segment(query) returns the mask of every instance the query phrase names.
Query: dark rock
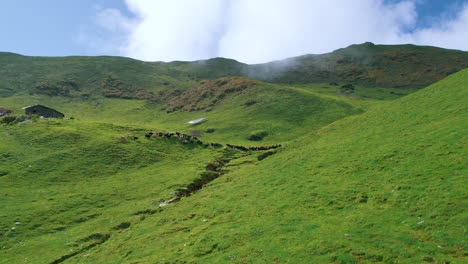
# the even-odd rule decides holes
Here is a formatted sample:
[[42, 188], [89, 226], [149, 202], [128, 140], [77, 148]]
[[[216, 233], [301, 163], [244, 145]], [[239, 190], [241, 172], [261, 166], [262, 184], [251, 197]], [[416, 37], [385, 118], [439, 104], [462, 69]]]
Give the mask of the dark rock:
[[177, 196], [181, 197], [184, 196], [189, 196], [191, 192], [191, 190], [187, 188], [181, 188], [176, 190], [177, 192]]
[[265, 152], [257, 156], [257, 159], [260, 161], [276, 153], [276, 151], [268, 151], [266, 152]]
[[221, 166], [222, 168], [222, 164], [218, 163], [220, 162], [214, 161], [213, 162], [209, 162], [205, 168], [207, 169], [205, 170], [212, 171], [218, 171]]
[[261, 141], [264, 137], [268, 136], [268, 132], [264, 131], [259, 131], [257, 132], [256, 132], [252, 134], [248, 137], [248, 140], [255, 141]]
[[129, 228], [131, 225], [131, 223], [129, 222], [123, 222], [113, 228], [115, 230], [121, 230]]
[[355, 200], [356, 202], [361, 203], [367, 203], [368, 199], [368, 196], [366, 195], [360, 195], [362, 196], [358, 196]]
[[170, 204], [176, 202], [180, 200], [180, 197], [176, 197], [171, 199], [170, 199], [166, 201], [165, 200], [165, 204]]
[[433, 257], [429, 257], [427, 256], [423, 258], [423, 261], [428, 262], [435, 262], [435, 259]]

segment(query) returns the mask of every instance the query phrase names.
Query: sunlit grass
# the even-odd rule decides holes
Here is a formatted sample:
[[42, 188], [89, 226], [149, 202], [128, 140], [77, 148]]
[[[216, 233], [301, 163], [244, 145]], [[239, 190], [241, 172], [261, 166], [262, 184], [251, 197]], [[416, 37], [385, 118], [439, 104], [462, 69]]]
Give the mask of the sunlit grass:
[[[265, 84], [222, 102], [209, 112], [177, 112], [166, 114], [161, 105], [141, 101], [92, 97], [90, 101], [57, 97], [23, 96], [0, 98], [0, 104], [19, 112], [22, 106], [34, 103], [48, 104], [77, 120], [39, 120], [0, 127], [0, 263], [49, 263], [67, 256], [62, 263], [380, 263], [463, 263], [465, 258], [466, 187], [466, 138], [468, 69], [433, 85], [394, 101], [392, 90], [370, 91], [372, 99], [363, 97], [367, 88], [357, 86], [355, 98], [341, 96], [325, 84], [298, 86]], [[259, 162], [256, 153], [228, 153], [224, 150], [183, 144], [176, 139], [156, 138], [147, 139], [143, 136], [149, 129], [181, 132], [202, 131], [202, 141], [249, 145], [283, 143], [285, 147]], [[198, 177], [208, 163], [226, 155], [238, 157], [224, 169], [227, 173], [208, 184], [198, 192], [160, 209], [160, 202], [172, 196], [171, 192], [188, 184]], [[261, 130], [269, 133], [261, 142], [249, 141], [248, 136]], [[201, 117], [209, 117], [206, 123], [192, 127], [184, 122]], [[257, 102], [249, 106], [244, 103], [252, 100]]]

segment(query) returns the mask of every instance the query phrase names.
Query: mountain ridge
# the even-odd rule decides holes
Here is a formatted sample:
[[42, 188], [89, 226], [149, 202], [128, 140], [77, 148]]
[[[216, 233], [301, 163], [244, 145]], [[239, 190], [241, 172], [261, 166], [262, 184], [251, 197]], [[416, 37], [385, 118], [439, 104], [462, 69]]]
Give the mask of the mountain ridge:
[[91, 57], [81, 56], [57, 57], [32, 57], [7, 53], [0, 53], [0, 75], [4, 78], [0, 79], [0, 95], [9, 96], [14, 94], [28, 92], [41, 82], [45, 81], [56, 83], [72, 79], [88, 93], [99, 93], [99, 84], [109, 76], [122, 81], [128, 86], [134, 86], [153, 93], [170, 89], [187, 89], [206, 79], [215, 79], [224, 77], [241, 76], [272, 83], [293, 84], [344, 82], [372, 87], [405, 88], [422, 88], [468, 66], [468, 52], [426, 46], [404, 45], [375, 45], [371, 43], [354, 45], [328, 53], [319, 55], [305, 55], [267, 63], [249, 65], [231, 59], [219, 58], [190, 62], [179, 61], [169, 62], [146, 62], [124, 57], [102, 56]]

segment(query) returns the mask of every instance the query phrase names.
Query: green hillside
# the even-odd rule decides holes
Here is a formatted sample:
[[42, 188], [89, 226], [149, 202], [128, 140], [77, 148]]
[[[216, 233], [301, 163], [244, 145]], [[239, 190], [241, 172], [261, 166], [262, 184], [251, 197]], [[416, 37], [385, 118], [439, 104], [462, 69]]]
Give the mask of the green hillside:
[[[30, 57], [0, 52], [0, 106], [13, 110], [9, 117], [0, 117], [0, 264], [34, 263], [165, 263], [466, 263], [467, 181], [466, 143], [467, 138], [468, 52], [409, 45], [386, 46], [364, 43], [320, 55], [309, 55], [263, 64], [249, 65], [222, 58], [193, 62], [146, 62], [120, 57]], [[64, 119], [43, 119], [38, 116], [24, 117], [23, 106], [42, 104], [66, 114]], [[193, 124], [187, 121], [205, 118], [204, 122]]]
[[97, 95], [122, 98], [162, 100], [175, 89], [186, 90], [206, 79], [215, 79], [228, 76], [242, 76], [268, 82], [294, 84], [340, 82], [357, 84], [369, 87], [404, 88], [422, 88], [468, 66], [468, 52], [410, 45], [375, 45], [371, 43], [357, 44], [322, 55], [309, 55], [257, 65], [248, 65], [230, 59], [218, 58], [203, 61], [187, 62], [146, 62], [120, 57], [29, 57], [11, 53], [0, 53], [0, 96], [9, 96], [28, 93], [34, 94], [63, 95], [85, 99]]
[[[63, 113], [68, 117], [73, 117], [79, 120], [103, 122], [126, 126], [130, 125], [151, 130], [171, 132], [196, 133], [205, 141], [245, 145], [272, 144], [289, 141], [311, 131], [316, 130], [325, 125], [347, 116], [363, 112], [367, 105], [371, 105], [377, 101], [359, 97], [346, 97], [335, 95], [335, 88], [320, 88], [316, 86], [300, 88], [269, 84], [238, 77], [216, 79], [215, 81], [208, 81], [203, 85], [188, 89], [183, 94], [171, 96], [167, 102], [157, 102], [144, 100], [133, 100], [114, 98], [97, 97], [85, 99], [77, 99], [73, 97], [37, 95], [30, 96], [22, 95], [0, 98], [0, 106], [4, 106], [14, 110], [16, 114], [23, 114], [22, 107], [38, 103], [55, 108]], [[269, 134], [260, 142], [253, 142], [247, 139], [250, 135], [263, 131]], [[207, 116], [208, 121], [198, 125], [188, 125], [186, 122]]]
[[423, 263], [463, 263], [466, 255], [465, 223], [467, 219], [466, 208], [466, 125], [467, 117], [464, 99], [467, 95], [468, 71], [467, 69], [423, 90], [364, 114], [344, 119], [324, 128], [314, 135], [308, 134], [262, 162], [245, 161], [233, 168], [230, 173], [211, 183], [198, 193], [145, 220], [83, 256], [70, 259], [67, 263], [113, 263], [118, 260], [124, 263]]
[[[465, 224], [467, 220], [466, 207], [466, 105], [468, 70], [463, 70], [431, 86], [394, 101], [385, 101], [356, 96], [341, 96], [323, 85], [285, 86], [256, 82], [250, 87], [229, 94], [209, 111], [201, 109], [165, 113], [165, 103], [99, 97], [91, 101], [41, 95], [1, 98], [0, 104], [8, 103], [17, 107], [29, 100], [54, 103], [79, 120], [38, 120], [0, 127], [0, 237], [0, 263], [425, 263], [463, 263], [466, 255]], [[248, 152], [183, 143], [176, 139], [143, 137], [150, 129], [170, 132], [215, 129], [212, 133], [203, 133], [201, 139], [205, 142], [258, 145], [284, 144], [277, 150]], [[159, 206], [175, 196], [172, 192], [215, 174], [219, 177], [188, 197], [164, 206]], [[209, 115], [209, 121], [193, 128], [182, 122], [202, 115]], [[270, 133], [261, 141], [249, 141], [246, 136], [261, 129]], [[206, 84], [194, 91], [225, 93], [224, 87]], [[157, 120], [147, 124], [151, 112]], [[267, 152], [271, 155], [260, 161], [259, 156]], [[206, 106], [206, 101], [200, 100], [200, 106]], [[368, 89], [357, 87], [360, 92]]]
[[[64, 121], [41, 120], [33, 122], [27, 122], [1, 128], [0, 174], [1, 188], [0, 210], [2, 214], [0, 219], [1, 255], [0, 263], [17, 263], [30, 260], [34, 263], [49, 263], [62, 254], [62, 249], [71, 246], [70, 242], [77, 237], [89, 237], [89, 241], [74, 245], [74, 249], [85, 247], [106, 237], [119, 224], [137, 220], [141, 222], [147, 214], [155, 213], [161, 200], [171, 197], [170, 192], [185, 186], [196, 179], [203, 170], [205, 165], [217, 156], [215, 149], [192, 145], [182, 145], [180, 141], [169, 139], [148, 140], [142, 136], [143, 130], [138, 130], [106, 124], [83, 122], [72, 120]], [[43, 244], [48, 249], [44, 251], [37, 243]], [[93, 234], [103, 232], [101, 236]]]
[[375, 45], [370, 42], [358, 45], [353, 45], [327, 54], [317, 55], [307, 55], [275, 62], [257, 65], [252, 65], [249, 69], [250, 77], [266, 81], [280, 83], [307, 83], [340, 81], [375, 87], [422, 88], [444, 78], [448, 75], [468, 67], [468, 52], [449, 50], [433, 47], [427, 47], [411, 45]]
[[[114, 241], [90, 252], [86, 262], [105, 262], [113, 258], [130, 263], [353, 263], [421, 263], [425, 262], [450, 263], [463, 263], [465, 256], [466, 190], [466, 123], [467, 119], [465, 99], [467, 95], [468, 69], [423, 90], [362, 115], [345, 119], [324, 128], [316, 136], [309, 134], [263, 162], [244, 163], [192, 197], [183, 200], [160, 214], [152, 216]], [[69, 263], [80, 263], [84, 259], [76, 258]]]
[[175, 67], [168, 68], [165, 63], [150, 63], [122, 57], [111, 57], [107, 56], [99, 57], [30, 57], [9, 53], [0, 53], [0, 92], [0, 96], [8, 96], [23, 93], [38, 93], [35, 88], [45, 82], [49, 86], [64, 86], [69, 89], [71, 96], [86, 98], [96, 94], [101, 94], [105, 86], [106, 79], [113, 78], [124, 83], [120, 88], [125, 90], [139, 88], [151, 92], [155, 92], [166, 89], [187, 88], [191, 83], [190, 77], [185, 73], [180, 71]]

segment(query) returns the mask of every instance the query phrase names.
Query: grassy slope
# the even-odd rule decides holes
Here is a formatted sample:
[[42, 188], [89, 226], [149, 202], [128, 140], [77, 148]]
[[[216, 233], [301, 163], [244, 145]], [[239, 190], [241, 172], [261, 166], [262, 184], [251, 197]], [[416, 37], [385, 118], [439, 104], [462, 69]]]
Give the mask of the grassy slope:
[[2, 77], [0, 81], [0, 96], [10, 96], [15, 94], [28, 92], [42, 81], [48, 81], [52, 83], [68, 80], [76, 80], [79, 90], [74, 92], [73, 95], [98, 93], [99, 86], [107, 76], [112, 76], [124, 81], [127, 86], [135, 85], [150, 91], [155, 91], [173, 88], [187, 88], [193, 83], [186, 73], [181, 72], [175, 67], [170, 67], [169, 64], [145, 62], [127, 58], [106, 56], [98, 57], [30, 57], [9, 53], [0, 53], [0, 74]]
[[327, 126], [317, 133], [304, 136], [275, 155], [261, 162], [246, 161], [242, 166], [232, 167], [232, 172], [213, 182], [200, 192], [145, 220], [83, 256], [70, 259], [68, 263], [328, 263], [420, 263], [424, 261], [442, 263], [463, 263], [466, 252], [465, 224], [467, 219], [465, 181], [463, 177], [466, 173], [466, 107], [464, 99], [467, 95], [468, 71], [467, 69], [423, 90], [358, 116], [350, 117]]
[[[366, 98], [336, 96], [334, 87], [328, 84], [280, 85], [264, 83], [237, 96], [228, 97], [208, 112], [163, 112], [164, 103], [104, 98], [95, 94], [88, 98], [29, 96], [19, 93], [43, 78], [54, 81], [76, 78], [82, 91], [93, 93], [104, 75], [114, 75], [127, 82], [154, 91], [173, 87], [187, 89], [201, 76], [212, 79], [225, 71], [236, 72], [235, 62], [218, 59], [199, 64], [208, 68], [196, 68], [189, 62], [145, 63], [128, 59], [108, 57], [31, 58], [3, 53], [2, 60], [11, 55], [17, 64], [13, 70], [2, 61], [1, 95], [17, 95], [0, 98], [0, 105], [19, 111], [22, 106], [39, 103], [51, 106], [79, 120], [43, 121], [0, 128], [0, 196], [0, 203], [1, 263], [17, 263], [27, 257], [33, 263], [49, 263], [70, 252], [76, 252], [99, 239], [81, 240], [96, 232], [112, 235], [108, 241], [66, 261], [78, 263], [133, 263], [168, 263], [201, 262], [263, 263], [354, 262], [399, 261], [413, 263], [433, 258], [440, 262], [447, 260], [457, 264], [463, 256], [463, 203], [462, 160], [463, 132], [466, 115], [462, 110], [468, 78], [466, 70], [429, 88], [394, 102], [385, 102]], [[193, 180], [204, 165], [220, 153], [214, 150], [189, 149], [174, 142], [136, 140], [123, 145], [118, 138], [129, 133], [141, 135], [148, 129], [187, 132], [214, 128], [216, 132], [202, 136], [203, 141], [248, 145], [287, 143], [283, 151], [258, 163], [254, 155], [238, 160], [230, 166], [231, 173], [212, 183], [209, 188], [155, 215], [131, 215], [138, 211], [155, 208], [154, 204], [175, 188]], [[374, 89], [358, 86], [355, 94], [380, 99], [393, 99], [405, 93], [395, 89]], [[261, 143], [246, 141], [247, 136], [256, 130], [266, 130], [270, 134]], [[184, 122], [204, 116], [209, 117], [209, 122], [193, 127], [187, 126]], [[111, 228], [124, 221], [132, 222], [132, 228], [120, 231]], [[368, 113], [340, 121], [318, 131], [332, 122], [347, 116], [361, 113], [363, 109], [371, 109]], [[10, 230], [16, 220], [22, 222], [15, 232]], [[256, 105], [244, 106], [248, 100], [257, 100]], [[441, 70], [451, 65], [442, 63]], [[16, 74], [24, 68], [25, 74]]]
[[[215, 158], [216, 150], [184, 145], [175, 140], [159, 139], [149, 140], [145, 138], [134, 140], [129, 138], [122, 140], [120, 136], [142, 135], [143, 131], [130, 128], [92, 122], [41, 120], [35, 122], [27, 122], [7, 127], [0, 127], [0, 256], [0, 263], [18, 263], [29, 260], [33, 263], [49, 263], [63, 255], [72, 248], [76, 250], [83, 246], [79, 243], [73, 246], [72, 242], [98, 232], [105, 234], [113, 232], [112, 228], [121, 223], [139, 221], [144, 215], [131, 215], [137, 212], [151, 208], [157, 208], [158, 200], [170, 197], [169, 193], [178, 187], [183, 187], [197, 177], [207, 163]], [[22, 222], [17, 227], [14, 222]]]
[[[106, 122], [122, 125], [132, 125], [149, 129], [164, 130], [169, 132], [178, 131], [188, 133], [194, 130], [202, 131], [202, 139], [211, 142], [216, 142], [236, 144], [275, 144], [288, 141], [346, 116], [362, 112], [363, 104], [353, 105], [358, 101], [373, 102], [373, 100], [364, 100], [360, 98], [344, 98], [331, 94], [322, 94], [317, 90], [313, 88], [304, 91], [278, 85], [263, 83], [248, 89], [239, 94], [234, 94], [226, 97], [210, 111], [182, 112], [178, 111], [168, 114], [163, 109], [165, 105], [136, 100], [114, 99], [96, 97], [85, 100], [62, 97], [34, 96], [17, 96], [0, 98], [0, 105], [4, 105], [18, 113], [22, 113], [21, 107], [37, 103], [51, 106], [64, 113], [68, 117], [72, 116], [80, 120]], [[265, 130], [270, 134], [262, 142], [249, 142], [247, 139], [250, 134], [259, 130]], [[189, 126], [186, 122], [201, 117], [208, 117], [208, 122], [195, 126]], [[209, 128], [215, 129], [215, 133], [203, 133]], [[249, 101], [257, 101], [249, 107], [244, 104]]]

